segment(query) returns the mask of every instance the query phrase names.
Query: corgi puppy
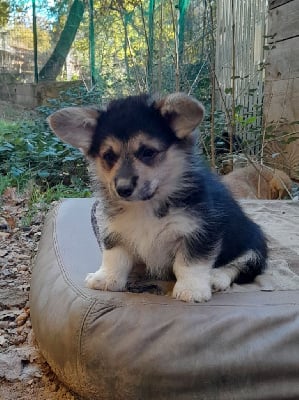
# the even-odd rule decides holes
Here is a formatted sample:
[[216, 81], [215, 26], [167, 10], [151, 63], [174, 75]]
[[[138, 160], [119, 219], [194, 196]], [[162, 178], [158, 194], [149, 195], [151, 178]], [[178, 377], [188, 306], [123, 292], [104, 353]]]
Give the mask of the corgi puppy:
[[204, 107], [197, 100], [182, 93], [173, 93], [161, 99], [155, 99], [148, 95], [133, 96], [112, 101], [106, 109], [72, 107], [59, 110], [49, 117], [50, 127], [62, 140], [80, 149], [88, 159], [100, 206], [96, 209], [103, 254], [102, 264], [97, 272], [91, 273], [86, 277], [86, 285], [93, 289], [116, 291], [126, 291], [127, 278], [135, 262], [143, 262], [149, 273], [160, 278], [164, 277], [170, 272], [174, 273], [176, 280], [172, 297], [187, 302], [201, 302], [210, 300], [213, 291], [225, 290], [234, 282], [241, 283], [250, 282], [265, 269], [267, 257], [267, 246], [265, 238], [259, 226], [249, 219], [220, 180], [203, 165], [197, 154], [192, 133], [204, 116]]

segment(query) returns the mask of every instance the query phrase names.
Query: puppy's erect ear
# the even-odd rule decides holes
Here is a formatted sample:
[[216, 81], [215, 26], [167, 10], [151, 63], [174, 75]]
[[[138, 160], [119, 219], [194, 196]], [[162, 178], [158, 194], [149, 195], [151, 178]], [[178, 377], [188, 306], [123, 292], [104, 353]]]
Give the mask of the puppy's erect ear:
[[160, 100], [156, 101], [155, 107], [160, 110], [161, 115], [169, 121], [170, 126], [173, 130], [178, 138], [182, 139], [188, 135], [192, 133], [192, 132], [202, 120], [204, 115], [204, 109], [203, 105], [194, 98], [187, 95], [179, 92], [171, 94]]
[[68, 107], [58, 111], [49, 116], [47, 120], [51, 128], [57, 136], [61, 138], [65, 142], [80, 149], [86, 155], [92, 143], [92, 139], [100, 113], [98, 110], [90, 108], [76, 107]]

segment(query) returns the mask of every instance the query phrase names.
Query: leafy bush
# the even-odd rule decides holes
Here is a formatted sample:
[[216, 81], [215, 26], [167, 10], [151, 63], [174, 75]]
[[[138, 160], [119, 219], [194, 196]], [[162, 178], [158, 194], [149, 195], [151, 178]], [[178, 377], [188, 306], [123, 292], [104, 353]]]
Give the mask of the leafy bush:
[[69, 106], [88, 105], [94, 104], [101, 105], [102, 99], [99, 87], [89, 91], [83, 86], [71, 88], [60, 93], [57, 99], [49, 99], [46, 105], [36, 108], [35, 119], [29, 119], [25, 116], [16, 122], [10, 122], [0, 118], [0, 195], [7, 186], [16, 186], [21, 190], [27, 187], [29, 181], [37, 184], [41, 192], [50, 193], [50, 197], [54, 199], [56, 192], [68, 196], [75, 195], [79, 197], [80, 193], [85, 196], [89, 195], [88, 185], [89, 181], [87, 172], [86, 163], [80, 151], [64, 143], [53, 134], [46, 121], [47, 116], [61, 108]]
[[17, 186], [21, 189], [25, 187], [29, 180], [33, 180], [40, 186], [46, 188], [61, 184], [69, 185], [78, 187], [84, 190], [87, 186], [88, 180], [85, 162], [80, 152], [76, 149], [61, 142], [49, 129], [44, 118], [38, 118], [34, 121], [23, 120], [17, 123], [10, 123], [0, 120], [0, 173], [2, 176], [2, 186], [5, 178], [7, 185]]
[[101, 106], [103, 99], [102, 95], [103, 91], [103, 87], [95, 86], [92, 90], [88, 90], [84, 85], [78, 86], [72, 86], [68, 89], [60, 92], [57, 98], [48, 99], [46, 105], [41, 106], [36, 109], [44, 118], [61, 108], [75, 106], [88, 106], [92, 105]]

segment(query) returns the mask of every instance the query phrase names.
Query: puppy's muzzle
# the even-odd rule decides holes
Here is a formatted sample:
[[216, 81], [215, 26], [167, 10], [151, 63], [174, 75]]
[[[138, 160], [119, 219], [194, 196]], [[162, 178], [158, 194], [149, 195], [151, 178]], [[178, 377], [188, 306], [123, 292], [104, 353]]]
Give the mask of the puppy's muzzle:
[[133, 193], [136, 187], [138, 178], [137, 176], [134, 176], [130, 178], [116, 178], [115, 181], [115, 188], [118, 195], [123, 198], [129, 198]]

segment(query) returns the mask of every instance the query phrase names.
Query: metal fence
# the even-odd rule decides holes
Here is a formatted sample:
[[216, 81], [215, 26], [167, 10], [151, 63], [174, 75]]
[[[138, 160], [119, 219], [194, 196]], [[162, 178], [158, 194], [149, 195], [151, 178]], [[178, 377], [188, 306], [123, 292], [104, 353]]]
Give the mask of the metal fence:
[[12, 7], [8, 23], [0, 28], [0, 83], [7, 84], [13, 82], [74, 81], [79, 80], [89, 90], [96, 89], [100, 99], [146, 91], [162, 93], [181, 90], [194, 95], [203, 101], [211, 118], [207, 117], [203, 129], [208, 151], [210, 147], [210, 133], [212, 129], [216, 135], [221, 135], [224, 130], [232, 126], [240, 137], [245, 138], [252, 154], [257, 154], [260, 148], [259, 143], [262, 121], [263, 84], [264, 76], [264, 45], [266, 32], [267, 0], [59, 0], [55, 1], [33, 0], [29, 2], [20, 1], [20, 7]]
[[[0, 71], [2, 78], [2, 82], [4, 81], [8, 83], [16, 81], [19, 82], [29, 83], [34, 81], [34, 46], [33, 23], [33, 12], [32, 7], [27, 1], [23, 7], [17, 7], [16, 3], [15, 7], [11, 7], [11, 11], [7, 23], [0, 26]], [[38, 46], [39, 50], [37, 67], [41, 68], [51, 54], [54, 44], [50, 37], [50, 29], [48, 20], [44, 16], [39, 20], [38, 29]]]

